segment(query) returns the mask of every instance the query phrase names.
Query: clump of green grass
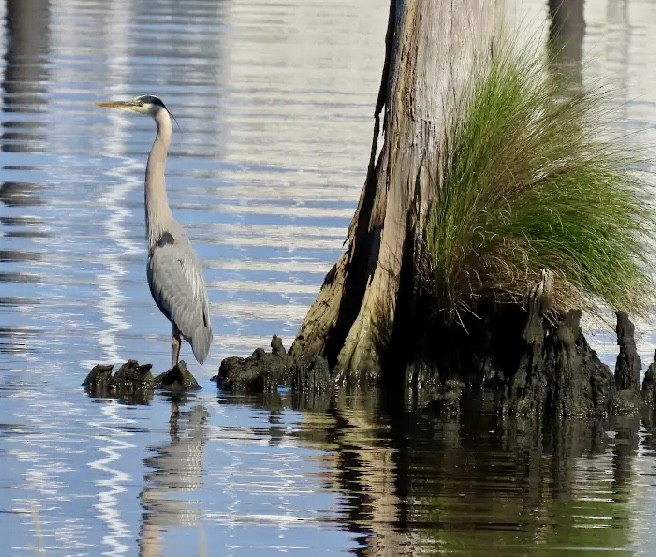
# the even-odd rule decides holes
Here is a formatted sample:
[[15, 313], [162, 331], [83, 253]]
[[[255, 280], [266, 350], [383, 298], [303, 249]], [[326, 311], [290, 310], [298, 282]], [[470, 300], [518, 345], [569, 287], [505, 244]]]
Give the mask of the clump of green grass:
[[602, 93], [571, 87], [537, 52], [518, 52], [508, 47], [472, 76], [458, 109], [452, 114], [436, 170], [436, 190], [425, 230], [427, 261], [426, 285], [438, 308], [450, 320], [461, 320], [463, 311], [475, 313], [481, 298], [524, 305], [527, 289], [538, 281], [543, 267], [554, 272], [554, 310], [582, 307], [595, 313], [599, 301], [619, 310], [641, 312], [650, 299], [650, 280], [646, 270], [647, 240], [653, 233], [655, 220], [652, 208], [644, 201], [645, 177], [637, 168], [645, 161], [629, 150], [621, 139], [612, 138], [605, 124], [610, 115]]

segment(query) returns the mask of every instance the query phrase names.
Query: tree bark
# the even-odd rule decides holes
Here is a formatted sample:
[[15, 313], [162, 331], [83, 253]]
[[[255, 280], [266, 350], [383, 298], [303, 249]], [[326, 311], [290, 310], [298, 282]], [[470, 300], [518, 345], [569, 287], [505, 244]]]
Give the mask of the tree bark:
[[[375, 114], [374, 130], [369, 167], [357, 209], [348, 230], [345, 252], [327, 275], [316, 301], [310, 309], [290, 350], [293, 361], [298, 365], [308, 364], [318, 355], [325, 357], [335, 370], [337, 382], [380, 379], [382, 358], [390, 346], [390, 339], [402, 316], [406, 319], [414, 313], [419, 279], [417, 270], [422, 248], [422, 229], [429, 203], [439, 186], [439, 178], [435, 173], [447, 123], [457, 110], [462, 88], [474, 69], [493, 54], [496, 35], [502, 28], [503, 0], [392, 0], [386, 40], [386, 56]], [[378, 146], [381, 124], [383, 132], [383, 142], [379, 151]]]

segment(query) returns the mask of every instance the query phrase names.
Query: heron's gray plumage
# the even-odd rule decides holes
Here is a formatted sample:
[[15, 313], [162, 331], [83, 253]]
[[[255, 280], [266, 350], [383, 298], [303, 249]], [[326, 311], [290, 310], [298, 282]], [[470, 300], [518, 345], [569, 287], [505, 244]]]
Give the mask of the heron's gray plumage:
[[147, 269], [148, 282], [152, 295], [161, 311], [178, 329], [191, 345], [195, 357], [201, 364], [206, 359], [212, 339], [208, 301], [200, 264], [182, 227], [177, 222], [171, 221], [169, 229], [161, 237], [149, 254]]
[[158, 307], [173, 325], [173, 365], [177, 364], [179, 352], [179, 337], [180, 333], [189, 343], [197, 360], [202, 364], [207, 356], [213, 337], [211, 327], [207, 293], [202, 274], [202, 267], [181, 224], [174, 220], [168, 201], [165, 184], [165, 167], [172, 135], [171, 115], [161, 100], [151, 95], [144, 95], [127, 102], [98, 103], [102, 106], [123, 109], [149, 115], [157, 122], [157, 134], [148, 158], [145, 175], [144, 190], [146, 230], [148, 247], [147, 277], [151, 293]]

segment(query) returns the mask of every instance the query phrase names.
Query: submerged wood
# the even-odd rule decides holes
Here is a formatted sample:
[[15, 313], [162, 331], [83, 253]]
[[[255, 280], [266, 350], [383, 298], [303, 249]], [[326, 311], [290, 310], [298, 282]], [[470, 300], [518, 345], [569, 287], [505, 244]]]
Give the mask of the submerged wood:
[[257, 348], [252, 355], [244, 358], [235, 356], [226, 358], [222, 361], [217, 375], [213, 379], [223, 390], [235, 390], [261, 392], [275, 391], [279, 387], [291, 387], [300, 392], [322, 392], [332, 389], [333, 383], [327, 361], [319, 356], [306, 365], [300, 366], [294, 365], [280, 338], [274, 335], [271, 342], [272, 351], [268, 354], [263, 348]]
[[616, 314], [617, 322], [616, 326], [617, 342], [619, 346], [619, 353], [617, 357], [614, 376], [615, 393], [611, 402], [611, 412], [618, 414], [627, 414], [639, 412], [645, 402], [650, 403], [649, 397], [641, 396], [640, 387], [640, 375], [641, 363], [634, 338], [635, 326], [630, 320], [626, 312], [617, 311]]
[[201, 387], [195, 378], [187, 368], [185, 361], [181, 360], [176, 366], [169, 370], [158, 375], [155, 379], [155, 388], [159, 388], [178, 391], [179, 390], [184, 390], [182, 391], [200, 389]]
[[280, 385], [286, 385], [289, 380], [289, 366], [287, 353], [278, 336], [274, 335], [271, 342], [272, 352], [268, 353], [261, 348], [257, 348], [252, 355], [244, 358], [235, 356], [226, 358], [222, 361], [217, 375], [211, 379], [217, 382], [217, 385], [226, 390], [238, 390], [262, 392], [275, 390]]
[[129, 360], [123, 363], [117, 371], [113, 373], [114, 367], [112, 364], [106, 365], [99, 364], [93, 367], [83, 382], [84, 389], [88, 392], [102, 396], [114, 393], [121, 393], [143, 389], [153, 389], [155, 385], [155, 379], [151, 372], [152, 364], [148, 364], [140, 365], [137, 360]]
[[[635, 328], [625, 312], [617, 312], [618, 343], [620, 347], [615, 374], [600, 360], [583, 335], [580, 310], [572, 310], [560, 317], [551, 310], [552, 273], [544, 270], [541, 280], [528, 293], [525, 312], [515, 308], [506, 315], [497, 311], [494, 315], [497, 320], [482, 319], [481, 329], [490, 334], [450, 334], [448, 346], [435, 340], [436, 353], [428, 354], [425, 363], [406, 366], [405, 386], [397, 391], [400, 399], [414, 401], [447, 415], [458, 414], [466, 402], [460, 398], [472, 392], [470, 386], [494, 391], [497, 410], [510, 416], [534, 418], [543, 416], [566, 417], [589, 417], [609, 414], [622, 415], [639, 413], [656, 400], [656, 362], [650, 366], [642, 384], [642, 397], [638, 387], [640, 364], [634, 338]], [[271, 354], [260, 348], [247, 358], [231, 357], [223, 361], [216, 380], [223, 389], [254, 391], [274, 391], [280, 386], [290, 387], [292, 391], [303, 396], [329, 392], [340, 383], [339, 373], [330, 369], [328, 362], [319, 356], [307, 366], [298, 366], [277, 337], [273, 336]]]
[[516, 372], [512, 375], [509, 387], [508, 408], [511, 414], [526, 415], [550, 415], [573, 416], [593, 414], [597, 409], [605, 410], [611, 393], [612, 375], [609, 368], [599, 360], [594, 350], [589, 346], [582, 333], [580, 322], [582, 315], [581, 310], [571, 310], [554, 325], [550, 320], [550, 316], [553, 282], [553, 273], [543, 270], [541, 281], [530, 291], [527, 302], [528, 315], [522, 334], [524, 349]]
[[151, 373], [152, 364], [141, 364], [136, 360], [131, 359], [121, 365], [115, 373], [113, 364], [105, 365], [99, 364], [93, 367], [83, 382], [83, 386], [86, 392], [95, 396], [110, 397], [116, 396], [122, 397], [142, 394], [155, 389], [180, 390], [192, 390], [201, 388], [198, 382], [188, 370], [185, 362], [181, 360], [174, 368], [155, 376]]

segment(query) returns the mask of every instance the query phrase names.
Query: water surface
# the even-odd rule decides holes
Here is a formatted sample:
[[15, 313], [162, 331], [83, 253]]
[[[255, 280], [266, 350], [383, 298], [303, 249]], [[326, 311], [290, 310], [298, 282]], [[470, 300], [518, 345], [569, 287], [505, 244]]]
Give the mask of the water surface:
[[[248, 397], [217, 392], [210, 380], [223, 356], [249, 353], [277, 333], [288, 346], [327, 272], [339, 254], [366, 172], [383, 54], [388, 6], [378, 1], [191, 0], [187, 1], [7, 0], [2, 4], [0, 233], [0, 533], [3, 555], [333, 555], [347, 552], [370, 555], [460, 554], [465, 555], [652, 555], [656, 508], [653, 427], [649, 419], [629, 418], [585, 427], [504, 423], [491, 413], [467, 413], [459, 420], [440, 420], [418, 408], [393, 408], [379, 395], [295, 400], [287, 393]], [[206, 365], [189, 364], [204, 388], [177, 401], [159, 392], [144, 404], [88, 397], [79, 386], [92, 364], [137, 358], [163, 371], [170, 360], [170, 326], [152, 303], [145, 278], [142, 172], [154, 131], [151, 119], [95, 108], [95, 101], [128, 98], [146, 92], [161, 96], [178, 121], [168, 167], [169, 198], [205, 265], [216, 341]], [[565, 52], [585, 83], [609, 75], [615, 89], [619, 125], [646, 130], [645, 141], [652, 141], [656, 122], [656, 84], [652, 72], [656, 22], [656, 4], [646, 1], [590, 0]], [[545, 31], [546, 2], [509, 3], [517, 18]], [[656, 347], [653, 322], [638, 323], [639, 349], [645, 362]], [[591, 341], [610, 364], [616, 350], [611, 332], [597, 327]], [[185, 345], [182, 357], [194, 360]]]

